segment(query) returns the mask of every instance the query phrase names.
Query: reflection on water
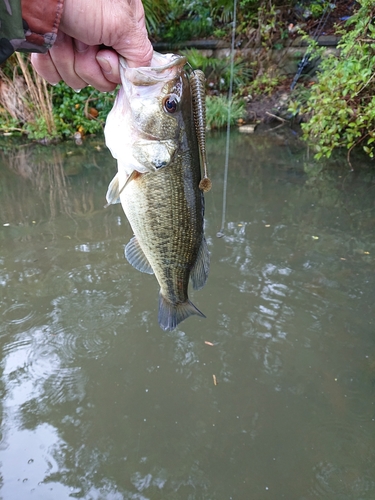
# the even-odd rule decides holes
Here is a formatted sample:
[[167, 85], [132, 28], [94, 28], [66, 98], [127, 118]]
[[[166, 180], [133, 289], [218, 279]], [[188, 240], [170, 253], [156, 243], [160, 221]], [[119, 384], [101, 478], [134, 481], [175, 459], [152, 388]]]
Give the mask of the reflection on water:
[[100, 138], [81, 148], [71, 144], [48, 148], [13, 147], [1, 154], [0, 177], [1, 208], [0, 255], [1, 434], [0, 438], [1, 496], [5, 499], [184, 499], [319, 499], [346, 500], [375, 498], [375, 346], [374, 337], [375, 173], [358, 158], [356, 171], [350, 174], [339, 160], [331, 160], [325, 169], [309, 157], [293, 136], [267, 133], [246, 137], [232, 134], [224, 237], [215, 237], [221, 225], [225, 136], [210, 136], [207, 146], [214, 188], [206, 197], [206, 231], [212, 257], [209, 281], [201, 293], [207, 319], [190, 318], [175, 332], [161, 333], [157, 323], [158, 288], [154, 279], [133, 269], [125, 260], [122, 251], [132, 234], [119, 205], [104, 209], [106, 188], [116, 167]]

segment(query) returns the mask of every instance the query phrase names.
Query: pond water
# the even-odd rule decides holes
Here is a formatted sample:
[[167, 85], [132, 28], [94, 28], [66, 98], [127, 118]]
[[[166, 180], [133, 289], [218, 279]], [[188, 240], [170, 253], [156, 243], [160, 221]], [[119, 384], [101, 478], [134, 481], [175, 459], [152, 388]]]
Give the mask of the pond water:
[[[138, 272], [125, 261], [123, 251], [132, 234], [120, 204], [104, 209], [106, 188], [117, 169], [101, 138], [86, 140], [84, 146], [10, 147], [0, 157], [0, 257], [1, 433], [0, 442], [1, 498], [8, 500], [83, 498], [89, 500], [227, 500], [231, 499], [344, 500], [375, 499], [375, 343], [374, 320], [375, 271], [375, 170], [372, 163], [362, 158], [353, 159], [354, 172], [350, 172], [344, 157], [318, 164], [292, 133], [264, 131], [251, 136], [231, 134], [226, 207], [223, 215], [225, 134], [210, 135], [207, 146], [213, 189], [206, 196], [206, 233], [211, 253], [210, 275], [206, 286], [190, 298], [208, 318], [190, 317], [174, 332], [162, 332], [157, 323], [158, 286], [154, 277]], [[224, 217], [224, 237], [217, 238]]]

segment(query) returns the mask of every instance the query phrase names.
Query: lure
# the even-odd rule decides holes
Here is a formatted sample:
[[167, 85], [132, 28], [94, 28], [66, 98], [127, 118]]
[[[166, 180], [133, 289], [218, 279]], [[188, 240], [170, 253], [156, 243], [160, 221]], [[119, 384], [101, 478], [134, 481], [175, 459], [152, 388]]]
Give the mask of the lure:
[[212, 184], [207, 174], [206, 140], [206, 114], [205, 91], [205, 74], [200, 70], [193, 70], [189, 77], [192, 97], [193, 113], [195, 128], [198, 141], [201, 160], [203, 167], [203, 178], [200, 182], [199, 187], [203, 192], [208, 192], [211, 188]]

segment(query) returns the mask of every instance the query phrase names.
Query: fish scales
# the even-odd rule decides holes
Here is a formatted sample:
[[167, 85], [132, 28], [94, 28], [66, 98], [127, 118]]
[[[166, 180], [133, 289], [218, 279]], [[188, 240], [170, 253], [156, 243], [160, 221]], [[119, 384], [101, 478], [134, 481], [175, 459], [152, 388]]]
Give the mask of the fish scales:
[[[201, 242], [203, 230], [201, 219], [195, 213], [202, 210], [202, 205], [194, 190], [190, 188], [191, 182], [184, 182], [187, 173], [189, 173], [186, 156], [178, 155], [175, 161], [159, 172], [152, 174], [141, 175], [125, 187], [123, 198], [123, 208], [142, 249], [150, 263], [161, 286], [161, 291], [172, 301], [185, 302], [187, 297], [187, 287], [190, 270], [195, 262]], [[147, 224], [144, 224], [144, 214], [149, 214]]]
[[[175, 55], [176, 62], [167, 67], [167, 77], [158, 90], [150, 89], [151, 94], [145, 92], [143, 100], [128, 102], [127, 106], [133, 108], [132, 131], [137, 130], [138, 135], [133, 142], [130, 157], [142, 165], [138, 172], [133, 163], [129, 166], [118, 158], [119, 173], [110, 184], [107, 195], [108, 203], [121, 202], [135, 236], [126, 247], [125, 254], [131, 265], [144, 272], [154, 273], [160, 285], [159, 304], [159, 324], [163, 330], [172, 330], [183, 320], [193, 314], [205, 317], [188, 299], [188, 285], [191, 278], [194, 290], [203, 287], [208, 275], [209, 255], [203, 229], [204, 198], [199, 186], [201, 178], [199, 147], [195, 130], [189, 81], [182, 67], [185, 60]], [[134, 90], [122, 77], [124, 87], [128, 84], [128, 95], [138, 96], [142, 90], [139, 86]], [[135, 82], [143, 81], [142, 76], [136, 75]], [[158, 70], [158, 81], [163, 74], [163, 69]], [[148, 72], [147, 81], [155, 82]], [[160, 152], [165, 161], [160, 162]]]

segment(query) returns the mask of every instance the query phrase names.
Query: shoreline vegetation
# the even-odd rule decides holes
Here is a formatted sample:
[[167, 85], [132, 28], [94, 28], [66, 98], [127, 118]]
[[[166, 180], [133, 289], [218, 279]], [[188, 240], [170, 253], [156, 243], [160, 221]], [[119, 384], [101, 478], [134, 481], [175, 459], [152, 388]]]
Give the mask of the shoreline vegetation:
[[[374, 118], [375, 114], [375, 54], [372, 48], [375, 41], [375, 27], [372, 21], [375, 14], [375, 7], [372, 0], [338, 1], [334, 4], [321, 0], [290, 1], [287, 6], [276, 0], [239, 0], [237, 17], [233, 79], [233, 97], [229, 104], [227, 97], [230, 79], [230, 36], [232, 28], [232, 1], [221, 0], [214, 5], [207, 0], [187, 3], [182, 0], [144, 1], [149, 32], [156, 51], [173, 51], [185, 54], [191, 66], [204, 71], [207, 81], [207, 124], [209, 129], [219, 129], [227, 125], [228, 109], [230, 103], [231, 126], [244, 126], [243, 131], [253, 132], [258, 124], [275, 122], [278, 126], [300, 127], [302, 139], [308, 142], [317, 158], [330, 156], [335, 149], [346, 148], [349, 165], [351, 150], [360, 146], [372, 159], [375, 140]], [[0, 135], [26, 137], [28, 141], [37, 141], [45, 144], [64, 139], [72, 139], [79, 145], [85, 136], [100, 133], [114, 101], [114, 94], [105, 94], [88, 87], [77, 93], [61, 82], [53, 88], [36, 74], [24, 54], [14, 54], [0, 70]]]

